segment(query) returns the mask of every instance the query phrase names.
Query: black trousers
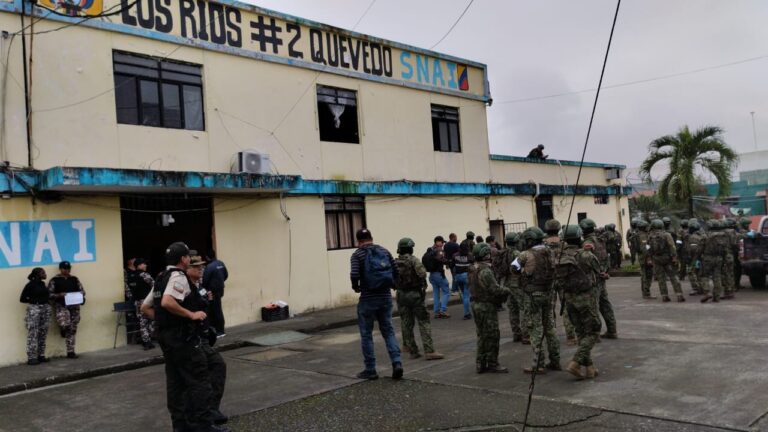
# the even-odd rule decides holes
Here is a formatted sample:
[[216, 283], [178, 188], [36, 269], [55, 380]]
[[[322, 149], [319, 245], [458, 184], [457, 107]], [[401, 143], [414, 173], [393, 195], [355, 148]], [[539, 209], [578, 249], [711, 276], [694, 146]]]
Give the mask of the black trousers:
[[217, 333], [224, 333], [225, 325], [225, 321], [223, 313], [222, 306], [221, 298], [220, 294], [214, 293], [211, 301], [209, 305], [209, 310], [208, 319], [211, 325], [216, 329]]
[[194, 337], [187, 342], [179, 329], [160, 332], [160, 343], [165, 359], [167, 405], [174, 428], [194, 431], [199, 429], [204, 430], [212, 424], [211, 410], [219, 408], [226, 381], [226, 365], [221, 355], [208, 345], [207, 340]]

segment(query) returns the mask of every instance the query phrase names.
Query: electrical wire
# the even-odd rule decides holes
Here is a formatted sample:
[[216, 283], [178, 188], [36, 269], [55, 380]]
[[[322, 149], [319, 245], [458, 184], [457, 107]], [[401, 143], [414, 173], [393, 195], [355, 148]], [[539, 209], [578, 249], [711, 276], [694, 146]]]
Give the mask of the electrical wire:
[[[595, 97], [590, 117], [589, 124], [583, 148], [577, 176], [573, 190], [573, 197], [569, 211], [567, 221], [565, 226], [567, 227], [570, 223], [576, 199], [576, 190], [579, 185], [589, 140], [597, 106], [610, 50], [612, 40], [621, 4], [621, 0], [617, 0], [617, 4], [605, 53], [603, 63]], [[537, 349], [537, 359], [531, 375], [531, 381], [529, 387], [528, 398], [521, 432], [525, 432], [532, 402], [538, 365], [541, 360], [541, 351], [545, 337], [541, 337]], [[557, 261], [559, 263], [562, 257], [563, 250], [561, 249]]]
[[467, 12], [475, 0], [470, 0], [465, 8], [456, 20], [451, 26], [447, 32], [434, 44], [428, 49], [432, 50], [437, 46], [451, 33]]
[[354, 31], [363, 19], [365, 17], [376, 2], [378, 0], [372, 0], [369, 5], [363, 13], [356, 22], [352, 28]]

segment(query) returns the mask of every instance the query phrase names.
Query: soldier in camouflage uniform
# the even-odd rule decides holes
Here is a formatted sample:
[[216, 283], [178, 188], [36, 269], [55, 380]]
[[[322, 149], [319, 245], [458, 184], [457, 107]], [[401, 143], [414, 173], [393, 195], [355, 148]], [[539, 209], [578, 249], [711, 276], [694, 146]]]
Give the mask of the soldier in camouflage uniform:
[[429, 315], [424, 304], [427, 284], [426, 280], [427, 274], [425, 268], [419, 259], [413, 256], [414, 242], [409, 238], [403, 238], [399, 241], [397, 250], [398, 258], [394, 260], [398, 270], [395, 282], [396, 298], [401, 320], [403, 345], [409, 352], [412, 359], [420, 358], [419, 347], [415, 340], [414, 331], [415, 320], [418, 323], [426, 360], [441, 359], [445, 356], [434, 351]]
[[65, 305], [65, 297], [67, 293], [80, 292], [84, 298], [85, 294], [84, 289], [79, 279], [71, 274], [71, 264], [67, 261], [62, 261], [59, 265], [60, 273], [51, 279], [48, 286], [51, 296], [55, 301], [55, 312], [56, 320], [60, 328], [61, 335], [65, 340], [67, 357], [73, 359], [78, 357], [75, 351], [75, 337], [80, 319], [80, 305]]
[[472, 257], [475, 244], [475, 236], [474, 232], [470, 231], [466, 232], [466, 238], [462, 241], [460, 245], [462, 245], [466, 244], [467, 247], [469, 251], [470, 257], [471, 255]]
[[28, 332], [26, 346], [26, 350], [28, 359], [27, 365], [36, 365], [42, 362], [47, 362], [48, 360], [45, 356], [47, 334], [51, 317], [51, 307], [49, 303], [49, 292], [44, 282], [47, 277], [44, 268], [36, 267], [32, 271], [28, 277], [29, 281], [22, 291], [20, 298], [20, 302], [28, 304], [25, 318], [25, 322]]
[[[542, 374], [548, 369], [553, 370], [562, 370], [560, 362], [560, 348], [555, 329], [554, 315], [552, 305], [555, 293], [553, 288], [555, 259], [551, 250], [543, 244], [544, 232], [536, 226], [525, 230], [521, 236], [527, 247], [513, 264], [513, 268], [520, 273], [521, 286], [527, 297], [528, 302], [526, 306], [529, 318], [529, 332], [533, 349], [533, 361], [531, 366], [524, 368], [523, 372]], [[545, 366], [545, 356], [541, 350], [544, 345], [545, 339], [549, 361]]]
[[677, 301], [681, 303], [685, 301], [682, 291], [681, 285], [677, 277], [677, 254], [675, 243], [670, 233], [664, 230], [664, 225], [662, 220], [656, 219], [651, 222], [651, 232], [649, 237], [650, 253], [653, 262], [654, 270], [661, 294], [663, 303], [671, 301], [669, 295], [665, 279], [669, 278], [677, 295]]
[[[568, 313], [573, 321], [578, 337], [578, 348], [565, 370], [579, 378], [594, 378], [598, 374], [591, 357], [591, 352], [598, 339], [601, 326], [595, 300], [596, 282], [601, 275], [600, 265], [594, 254], [579, 248], [581, 241], [581, 231], [578, 225], [568, 225], [563, 231], [562, 235], [566, 245], [556, 265], [556, 287], [564, 292]], [[583, 375], [582, 366], [586, 369]]]
[[692, 287], [691, 295], [701, 295], [705, 291], [702, 287], [702, 283], [699, 277], [699, 271], [701, 267], [702, 253], [705, 240], [705, 235], [700, 232], [700, 224], [695, 220], [688, 221], [689, 232], [684, 242], [685, 254], [690, 263], [687, 267], [689, 281]]
[[626, 236], [626, 240], [630, 253], [631, 264], [634, 265], [636, 261], [637, 253], [635, 246], [635, 242], [634, 237], [637, 232], [637, 225], [638, 219], [636, 218], [631, 220], [630, 225], [630, 229], [627, 230]]
[[650, 289], [652, 284], [654, 272], [652, 259], [650, 254], [649, 233], [649, 224], [642, 218], [637, 221], [637, 230], [633, 238], [640, 268], [641, 280], [641, 290], [643, 299], [655, 299], [656, 297], [651, 294]]
[[615, 339], [618, 337], [616, 320], [612, 305], [608, 297], [606, 286], [606, 282], [610, 263], [609, 258], [604, 242], [599, 238], [595, 232], [596, 223], [587, 217], [578, 223], [583, 232], [584, 238], [582, 247], [586, 250], [592, 252], [596, 256], [601, 267], [601, 277], [596, 280], [596, 297], [598, 309], [606, 324], [606, 332], [601, 337], [609, 339]]
[[138, 318], [141, 337], [144, 350], [154, 349], [154, 346], [151, 340], [153, 329], [153, 320], [145, 314], [141, 313], [141, 306], [144, 300], [154, 286], [154, 280], [147, 271], [147, 264], [145, 260], [137, 257], [134, 261], [134, 270], [127, 270], [126, 281], [136, 308], [136, 314]]
[[702, 285], [704, 289], [704, 296], [701, 300], [702, 304], [710, 300], [718, 303], [722, 295], [723, 287], [722, 279], [723, 257], [723, 251], [729, 247], [729, 239], [727, 234], [721, 230], [723, 227], [719, 221], [715, 220], [708, 221], [709, 231], [702, 249]]
[[486, 243], [479, 243], [474, 246], [473, 254], [475, 261], [470, 270], [469, 283], [472, 305], [472, 314], [476, 325], [477, 339], [476, 369], [477, 373], [505, 373], [509, 370], [498, 364], [498, 356], [500, 339], [497, 306], [505, 301], [510, 294], [509, 289], [498, 284], [491, 269], [490, 256], [490, 246]]
[[683, 281], [688, 272], [688, 269], [690, 265], [690, 259], [687, 250], [688, 250], [687, 243], [689, 235], [689, 221], [684, 219], [680, 223], [680, 227], [677, 232], [677, 250], [679, 265], [679, 272], [678, 276], [680, 281]]
[[517, 233], [509, 232], [505, 236], [506, 249], [502, 250], [501, 265], [502, 270], [499, 274], [500, 278], [499, 283], [510, 290], [510, 294], [507, 305], [509, 310], [509, 320], [513, 336], [513, 341], [529, 345], [530, 341], [528, 332], [527, 315], [525, 308], [525, 297], [519, 284], [519, 275], [513, 272], [511, 265], [518, 256], [520, 252], [516, 249], [519, 238]]
[[[558, 257], [562, 249], [562, 244], [560, 236], [560, 232], [561, 226], [560, 222], [554, 219], [551, 219], [545, 222], [544, 228], [546, 235], [544, 243], [553, 253], [555, 257]], [[561, 305], [560, 309], [564, 327], [566, 334], [566, 345], [576, 345], [576, 339], [575, 329], [566, 313], [562, 313], [565, 309], [565, 300], [562, 290], [554, 289], [557, 295], [553, 297], [553, 308], [556, 318], [558, 309], [557, 306], [557, 300], [559, 297]]]
[[605, 226], [605, 230], [604, 239], [606, 244], [606, 248], [609, 255], [610, 268], [617, 269], [621, 267], [621, 256], [622, 240], [621, 235], [618, 231], [617, 233], [615, 224], [610, 223]]
[[735, 288], [735, 283], [734, 268], [736, 256], [738, 256], [739, 244], [738, 234], [735, 229], [737, 225], [735, 219], [727, 219], [723, 222], [724, 226], [724, 231], [728, 239], [728, 245], [723, 256], [723, 267], [722, 271], [723, 287], [725, 292], [721, 299], [725, 300], [734, 298]]

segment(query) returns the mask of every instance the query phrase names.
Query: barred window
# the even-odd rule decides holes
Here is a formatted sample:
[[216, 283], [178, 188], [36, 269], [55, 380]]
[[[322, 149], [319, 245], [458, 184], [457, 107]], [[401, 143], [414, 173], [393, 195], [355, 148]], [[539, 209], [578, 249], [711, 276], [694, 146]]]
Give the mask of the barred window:
[[355, 235], [356, 231], [365, 227], [365, 208], [363, 196], [327, 196], [324, 198], [326, 229], [327, 250], [334, 250], [352, 248], [356, 246]]
[[117, 118], [118, 123], [147, 126], [194, 130], [204, 130], [203, 96], [202, 87], [202, 66], [166, 60], [117, 51], [113, 51], [113, 61]]
[[609, 203], [609, 196], [606, 194], [602, 194], [598, 195], [594, 195], [594, 203], [600, 205], [604, 205]]
[[449, 152], [461, 152], [460, 136], [459, 129], [459, 108], [437, 105], [432, 104], [431, 107], [432, 127], [434, 151]]

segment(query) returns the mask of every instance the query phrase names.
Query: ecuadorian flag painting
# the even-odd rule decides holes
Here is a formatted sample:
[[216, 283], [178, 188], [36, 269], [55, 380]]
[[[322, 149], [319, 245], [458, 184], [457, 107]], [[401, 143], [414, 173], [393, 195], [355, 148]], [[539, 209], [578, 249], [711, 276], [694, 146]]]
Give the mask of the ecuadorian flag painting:
[[459, 89], [463, 91], [469, 91], [468, 70], [468, 66], [459, 64], [457, 67], [457, 73], [458, 77]]
[[40, 0], [40, 6], [73, 16], [92, 16], [101, 14], [103, 11], [103, 0]]

